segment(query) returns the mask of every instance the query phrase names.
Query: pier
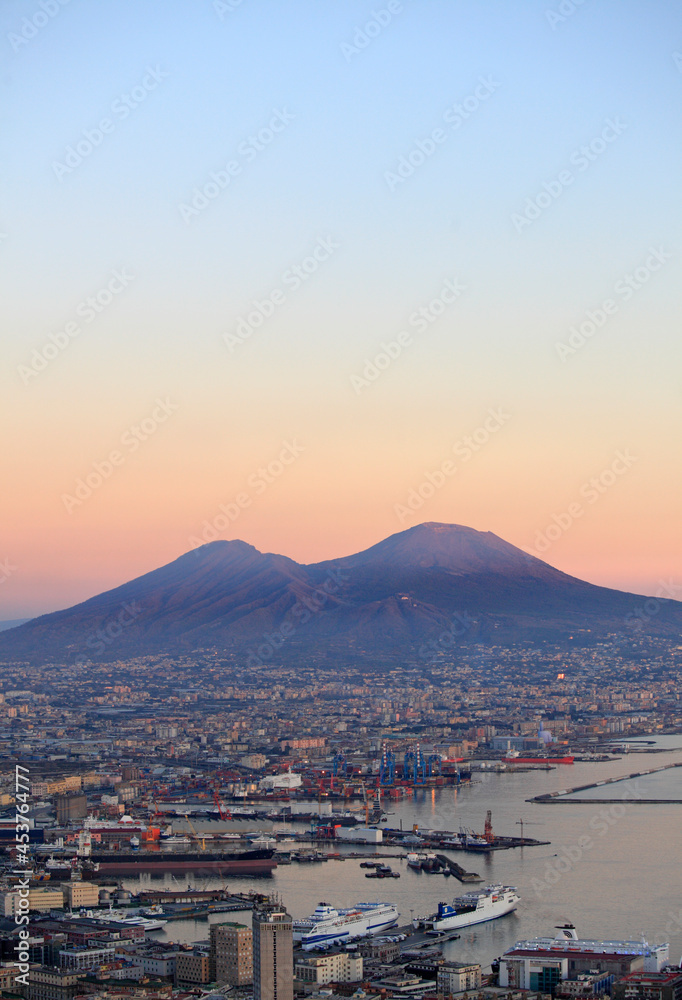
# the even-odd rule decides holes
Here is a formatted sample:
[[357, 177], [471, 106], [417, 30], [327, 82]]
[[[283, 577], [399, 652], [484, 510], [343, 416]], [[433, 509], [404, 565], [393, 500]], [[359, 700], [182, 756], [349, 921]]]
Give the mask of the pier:
[[462, 883], [475, 883], [484, 881], [478, 873], [468, 872], [459, 865], [448, 858], [445, 855], [439, 854], [436, 856], [439, 862], [450, 871], [450, 874], [454, 876]]
[[[543, 804], [554, 804], [558, 803], [573, 804], [608, 804], [614, 801], [613, 799], [584, 798], [566, 798], [579, 792], [607, 786], [661, 772], [669, 769], [682, 767], [682, 762], [677, 762], [646, 770], [573, 787], [549, 793], [545, 793], [526, 800], [527, 802]], [[628, 796], [628, 802], [635, 804], [682, 804], [682, 799], [648, 799], [638, 796]]]

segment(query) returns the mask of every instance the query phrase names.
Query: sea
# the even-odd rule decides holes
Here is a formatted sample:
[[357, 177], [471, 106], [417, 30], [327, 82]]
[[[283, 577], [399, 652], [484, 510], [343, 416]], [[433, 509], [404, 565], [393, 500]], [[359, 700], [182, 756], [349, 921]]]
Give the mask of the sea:
[[[572, 922], [582, 938], [605, 940], [647, 940], [650, 944], [670, 942], [670, 961], [680, 965], [682, 954], [682, 766], [576, 793], [590, 803], [577, 803], [562, 794], [560, 802], [549, 804], [528, 801], [539, 795], [682, 762], [682, 734], [629, 742], [629, 752], [606, 762], [583, 762], [518, 773], [475, 772], [472, 784], [435, 790], [417, 789], [411, 798], [385, 804], [390, 828], [458, 831], [461, 826], [482, 833], [487, 810], [491, 810], [494, 833], [505, 836], [523, 835], [546, 843], [484, 854], [456, 851], [448, 855], [459, 864], [483, 877], [480, 886], [499, 883], [516, 887], [521, 900], [515, 913], [459, 932], [461, 937], [442, 946], [446, 960], [479, 962], [485, 967], [518, 941], [554, 935], [557, 926]], [[372, 900], [394, 903], [400, 911], [399, 925], [409, 924], [413, 916], [433, 914], [439, 901], [447, 901], [478, 886], [460, 884], [456, 879], [413, 871], [397, 856], [405, 851], [387, 846], [380, 849], [401, 879], [367, 880], [358, 858], [343, 857], [351, 852], [373, 854], [376, 849], [355, 845], [327, 849], [342, 852], [342, 859], [313, 864], [279, 866], [270, 878], [210, 878], [143, 875], [123, 881], [124, 888], [226, 888], [235, 892], [259, 891], [276, 894], [294, 918], [306, 917], [322, 901], [341, 907]], [[208, 940], [208, 921], [240, 920], [250, 923], [250, 912], [211, 914], [208, 918], [175, 920], [150, 936], [161, 941], [196, 942]], [[646, 803], [647, 799], [665, 800], [658, 804]]]

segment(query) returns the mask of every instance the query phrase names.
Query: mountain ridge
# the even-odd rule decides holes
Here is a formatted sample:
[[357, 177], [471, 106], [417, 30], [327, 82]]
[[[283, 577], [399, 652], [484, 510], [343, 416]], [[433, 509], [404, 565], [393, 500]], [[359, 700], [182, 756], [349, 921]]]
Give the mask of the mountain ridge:
[[[277, 553], [264, 553], [240, 539], [213, 541], [183, 554], [171, 562], [65, 610], [47, 614], [0, 633], [0, 663], [18, 660], [68, 662], [104, 655], [123, 658], [154, 653], [185, 654], [208, 647], [247, 657], [271, 642], [263, 637], [275, 635], [278, 658], [309, 657], [392, 661], [418, 656], [421, 648], [455, 620], [468, 621], [460, 642], [562, 641], [578, 633], [586, 641], [614, 633], [625, 635], [640, 596], [597, 586], [568, 575], [490, 532], [438, 522], [426, 522], [393, 534], [357, 554], [305, 565]], [[660, 610], [651, 624], [652, 635], [679, 635], [682, 630], [682, 603], [661, 599]]]

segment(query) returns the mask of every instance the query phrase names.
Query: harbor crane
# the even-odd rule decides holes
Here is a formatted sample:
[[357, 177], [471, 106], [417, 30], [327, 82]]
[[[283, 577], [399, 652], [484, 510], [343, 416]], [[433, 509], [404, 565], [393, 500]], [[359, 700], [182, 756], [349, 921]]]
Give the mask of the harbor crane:
[[198, 834], [188, 814], [184, 816], [188, 824], [195, 840], [199, 844], [202, 851], [205, 851], [205, 839]]

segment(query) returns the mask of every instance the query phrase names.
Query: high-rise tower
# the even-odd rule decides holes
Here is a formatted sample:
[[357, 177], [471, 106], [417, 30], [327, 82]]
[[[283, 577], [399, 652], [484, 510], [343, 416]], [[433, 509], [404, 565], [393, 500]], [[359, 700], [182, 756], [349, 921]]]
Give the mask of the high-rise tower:
[[293, 938], [292, 919], [283, 906], [276, 903], [270, 903], [253, 911], [253, 972], [254, 1000], [293, 1000]]

